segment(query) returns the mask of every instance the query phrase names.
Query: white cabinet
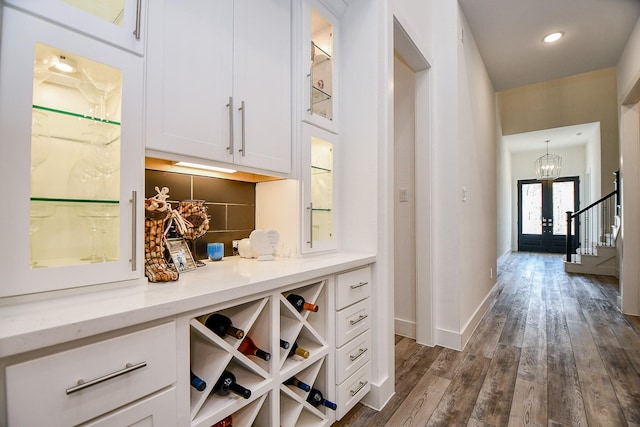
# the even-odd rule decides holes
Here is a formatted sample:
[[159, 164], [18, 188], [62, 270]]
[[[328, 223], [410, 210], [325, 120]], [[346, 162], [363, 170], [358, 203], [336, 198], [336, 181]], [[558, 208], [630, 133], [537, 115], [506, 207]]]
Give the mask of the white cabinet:
[[[77, 425], [107, 413], [176, 383], [176, 366], [177, 354], [175, 321], [161, 325], [9, 366], [6, 370], [7, 404], [8, 424], [18, 426], [37, 425], [60, 426]], [[134, 406], [110, 417], [113, 421], [128, 418], [148, 418], [154, 411], [163, 410], [166, 417], [162, 420], [167, 425], [176, 425], [176, 399], [164, 403], [164, 410], [150, 403], [152, 410], [146, 405], [142, 408]], [[110, 425], [107, 421], [93, 425]]]
[[335, 171], [337, 163], [336, 149], [338, 137], [334, 134], [307, 123], [302, 123], [301, 142], [302, 164], [302, 218], [301, 243], [302, 253], [310, 253], [337, 249], [336, 192], [336, 176]]
[[339, 57], [339, 29], [337, 17], [318, 0], [304, 0], [302, 11], [302, 62], [301, 66], [302, 74], [302, 92], [303, 96], [302, 109], [303, 120], [334, 132], [338, 132], [339, 105], [337, 101], [339, 93], [338, 65]]
[[335, 379], [338, 409], [335, 418], [340, 419], [359, 401], [367, 394], [371, 387], [371, 330], [371, 267], [365, 267], [336, 275], [336, 337], [335, 341], [336, 351], [336, 375]]
[[[7, 6], [3, 9], [0, 72], [0, 179], [5, 184], [3, 196], [10, 204], [0, 211], [0, 221], [5, 225], [4, 237], [10, 244], [0, 261], [3, 276], [0, 297], [142, 278], [142, 204], [136, 196], [142, 197], [143, 169], [142, 127], [143, 71], [142, 58]], [[66, 72], [55, 69], [55, 65], [63, 62], [72, 65]]]
[[146, 126], [146, 154], [171, 160], [188, 159], [195, 162], [234, 164], [240, 169], [289, 173], [291, 166], [291, 0], [237, 0], [231, 1], [160, 0], [151, 2], [149, 12], [149, 38], [147, 51]]
[[146, 9], [147, 0], [108, 0], [98, 1], [70, 0], [5, 0], [4, 3], [11, 5], [46, 19], [60, 24], [102, 41], [128, 50], [137, 54], [143, 55], [145, 34], [145, 24], [144, 13]]

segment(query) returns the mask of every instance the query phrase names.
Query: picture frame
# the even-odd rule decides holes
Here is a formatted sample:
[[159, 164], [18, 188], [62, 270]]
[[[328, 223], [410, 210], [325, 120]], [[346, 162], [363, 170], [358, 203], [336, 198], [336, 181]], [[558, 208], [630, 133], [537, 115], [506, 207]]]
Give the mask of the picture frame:
[[187, 243], [184, 238], [165, 238], [167, 248], [173, 261], [176, 270], [180, 273], [191, 271], [198, 268]]

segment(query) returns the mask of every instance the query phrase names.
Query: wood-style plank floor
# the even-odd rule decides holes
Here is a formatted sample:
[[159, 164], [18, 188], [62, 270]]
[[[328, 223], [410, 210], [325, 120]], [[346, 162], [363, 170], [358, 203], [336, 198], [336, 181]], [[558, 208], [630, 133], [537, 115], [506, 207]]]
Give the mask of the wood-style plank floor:
[[636, 317], [624, 316], [617, 307], [618, 281], [613, 277], [564, 273], [561, 255], [512, 253], [499, 265], [498, 296], [462, 352], [438, 347], [424, 347], [410, 339], [396, 336], [395, 355], [396, 393], [380, 412], [359, 404], [334, 426], [579, 426], [640, 426], [640, 320]]

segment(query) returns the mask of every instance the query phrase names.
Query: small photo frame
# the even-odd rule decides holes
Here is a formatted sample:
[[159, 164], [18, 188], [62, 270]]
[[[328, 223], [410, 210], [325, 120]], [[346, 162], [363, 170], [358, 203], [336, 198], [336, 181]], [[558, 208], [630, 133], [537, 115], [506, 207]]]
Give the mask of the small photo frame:
[[166, 245], [173, 261], [175, 267], [179, 273], [188, 272], [197, 269], [197, 266], [185, 239], [181, 238], [168, 238], [166, 241]]

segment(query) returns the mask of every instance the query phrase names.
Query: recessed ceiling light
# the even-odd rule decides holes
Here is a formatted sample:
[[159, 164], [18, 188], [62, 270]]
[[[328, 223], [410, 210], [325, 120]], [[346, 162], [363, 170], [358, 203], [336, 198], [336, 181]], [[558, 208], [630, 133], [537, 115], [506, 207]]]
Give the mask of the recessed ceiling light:
[[234, 173], [237, 171], [233, 169], [212, 166], [187, 162], [179, 161], [174, 163], [174, 165], [192, 168], [207, 170], [219, 172], [230, 173]]
[[562, 32], [555, 32], [550, 34], [549, 34], [543, 38], [543, 41], [546, 43], [550, 43], [554, 42], [558, 40], [564, 36], [564, 33]]
[[55, 69], [62, 72], [67, 73], [72, 73], [76, 71], [76, 64], [74, 60], [65, 56], [61, 55], [56, 58], [54, 58], [52, 62]]

